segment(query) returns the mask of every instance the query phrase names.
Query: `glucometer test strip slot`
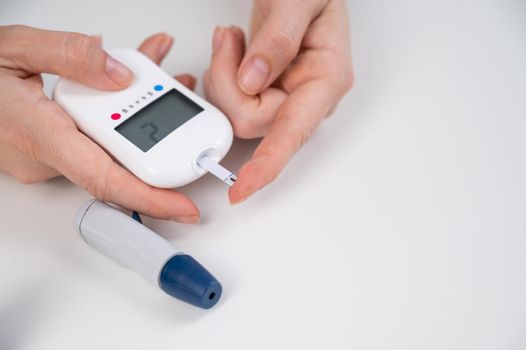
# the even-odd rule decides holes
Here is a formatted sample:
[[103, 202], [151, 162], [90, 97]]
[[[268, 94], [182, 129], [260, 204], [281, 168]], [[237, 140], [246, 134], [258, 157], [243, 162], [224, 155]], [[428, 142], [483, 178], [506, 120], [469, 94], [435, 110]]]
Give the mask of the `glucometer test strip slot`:
[[197, 160], [197, 165], [202, 168], [206, 170], [230, 186], [233, 186], [238, 177], [230, 171], [219, 164], [208, 156], [204, 155]]

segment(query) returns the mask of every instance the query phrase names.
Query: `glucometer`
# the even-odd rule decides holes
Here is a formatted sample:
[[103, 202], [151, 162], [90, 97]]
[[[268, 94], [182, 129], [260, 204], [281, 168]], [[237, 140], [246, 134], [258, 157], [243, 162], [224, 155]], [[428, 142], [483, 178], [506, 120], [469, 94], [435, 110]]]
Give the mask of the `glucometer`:
[[[64, 78], [58, 80], [53, 92], [54, 99], [70, 116], [81, 131], [102, 147], [125, 167], [143, 181], [155, 187], [166, 188], [179, 187], [195, 180], [208, 171], [232, 187], [237, 177], [218, 163], [230, 148], [233, 137], [232, 128], [227, 118], [216, 108], [178, 82], [140, 52], [129, 49], [108, 50], [110, 55], [124, 64], [134, 72], [134, 81], [127, 89], [113, 92], [96, 90]], [[222, 285], [202, 266], [190, 256], [179, 251], [168, 242], [142, 224], [138, 213], [134, 212], [131, 217], [103, 202], [92, 200], [81, 207], [76, 217], [75, 224], [76, 229], [87, 243], [121, 265], [134, 270], [172, 296], [202, 308], [209, 308], [216, 304], [221, 295]]]
[[120, 265], [135, 271], [142, 275], [145, 279], [162, 289], [166, 293], [176, 298], [196, 306], [207, 309], [212, 307], [219, 301], [222, 291], [222, 286], [207, 270], [192, 257], [180, 251], [167, 241], [143, 225], [139, 217], [135, 212], [133, 218], [113, 207], [97, 200], [90, 200], [83, 205], [78, 212], [75, 219], [75, 228], [87, 244], [91, 246]]
[[[134, 73], [134, 80], [130, 86], [120, 91], [102, 91], [90, 88], [63, 77], [56, 84], [53, 93], [53, 98], [69, 115], [81, 131], [101, 146], [124, 166], [143, 181], [153, 186], [163, 188], [172, 188], [182, 186], [197, 179], [209, 170], [206, 166], [212, 166], [217, 171], [217, 164], [225, 155], [232, 144], [233, 132], [229, 122], [222, 112], [177, 81], [140, 52], [130, 49], [107, 50], [110, 55], [124, 64]], [[221, 179], [230, 185], [237, 179], [231, 174]]]

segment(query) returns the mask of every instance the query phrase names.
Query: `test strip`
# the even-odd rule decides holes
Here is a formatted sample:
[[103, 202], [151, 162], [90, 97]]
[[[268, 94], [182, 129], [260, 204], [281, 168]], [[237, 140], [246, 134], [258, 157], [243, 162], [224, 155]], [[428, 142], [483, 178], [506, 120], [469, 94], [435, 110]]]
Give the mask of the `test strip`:
[[237, 176], [227, 169], [222, 166], [212, 159], [205, 155], [197, 160], [197, 164], [202, 168], [206, 170], [230, 186], [234, 186], [233, 185], [237, 179]]

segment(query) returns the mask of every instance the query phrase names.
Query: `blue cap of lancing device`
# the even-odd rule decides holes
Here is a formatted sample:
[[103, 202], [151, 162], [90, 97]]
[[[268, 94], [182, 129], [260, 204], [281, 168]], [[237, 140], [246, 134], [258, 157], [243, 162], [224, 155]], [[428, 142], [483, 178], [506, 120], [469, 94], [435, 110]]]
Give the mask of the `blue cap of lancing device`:
[[216, 304], [220, 297], [222, 292], [222, 286], [203, 266], [192, 257], [185, 254], [173, 256], [165, 265], [160, 275], [159, 281], [159, 285], [163, 291], [172, 296], [193, 305], [206, 309], [210, 308]]
[[92, 200], [82, 206], [77, 215], [75, 224], [78, 232], [88, 244], [119, 264], [136, 271], [152, 283], [159, 286], [167, 294], [183, 301], [201, 308], [208, 309], [215, 305], [221, 297], [222, 287], [217, 279], [192, 257], [179, 251], [170, 243], [143, 225], [139, 215], [135, 213], [130, 217], [119, 210], [103, 202]]

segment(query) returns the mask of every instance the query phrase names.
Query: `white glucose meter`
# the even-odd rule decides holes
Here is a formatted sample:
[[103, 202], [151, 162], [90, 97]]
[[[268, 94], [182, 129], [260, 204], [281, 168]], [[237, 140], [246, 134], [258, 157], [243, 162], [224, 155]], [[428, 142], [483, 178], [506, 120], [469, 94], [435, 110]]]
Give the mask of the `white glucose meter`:
[[[222, 112], [177, 81], [140, 52], [130, 49], [115, 49], [107, 51], [110, 55], [124, 64], [134, 72], [134, 81], [127, 89], [113, 92], [96, 90], [67, 79], [61, 78], [54, 87], [53, 98], [70, 116], [81, 131], [97, 143], [140, 179], [153, 186], [163, 188], [172, 188], [181, 186], [193, 181], [206, 173], [206, 169], [217, 175], [217, 164], [225, 155], [232, 144], [233, 132], [229, 121]], [[220, 173], [224, 181], [231, 185], [236, 177], [226, 170]]]

